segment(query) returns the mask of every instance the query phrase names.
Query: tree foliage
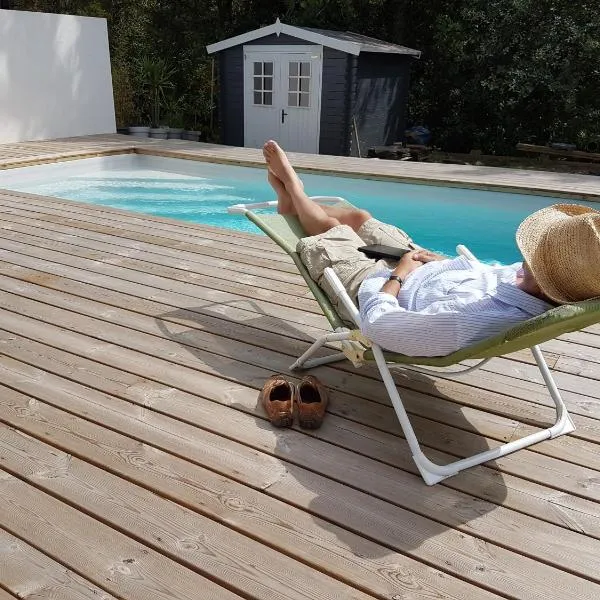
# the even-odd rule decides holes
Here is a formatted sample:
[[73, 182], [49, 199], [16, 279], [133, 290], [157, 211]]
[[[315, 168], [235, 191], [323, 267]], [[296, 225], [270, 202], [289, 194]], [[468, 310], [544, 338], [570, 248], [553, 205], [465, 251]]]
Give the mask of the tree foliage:
[[465, 150], [476, 146], [485, 152], [512, 153], [518, 141], [545, 143], [549, 141], [573, 141], [582, 147], [600, 141], [600, 13], [595, 2], [562, 0], [338, 0], [13, 0], [13, 8], [106, 17], [108, 19], [117, 116], [120, 125], [149, 119], [140, 67], [143, 58], [163, 62], [174, 71], [163, 109], [164, 117], [191, 127], [214, 128], [216, 88], [212, 58], [206, 55], [205, 45], [274, 22], [276, 17], [289, 24], [353, 31], [419, 49], [424, 55], [413, 66], [409, 114], [412, 122], [426, 125], [433, 131], [435, 143], [450, 150]]

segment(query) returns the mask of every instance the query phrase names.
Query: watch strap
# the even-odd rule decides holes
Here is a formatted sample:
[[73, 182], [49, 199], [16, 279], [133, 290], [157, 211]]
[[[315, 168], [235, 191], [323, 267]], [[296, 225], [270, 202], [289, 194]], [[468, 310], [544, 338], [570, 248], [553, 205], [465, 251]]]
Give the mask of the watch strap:
[[390, 275], [388, 279], [388, 281], [396, 281], [402, 286], [404, 282], [402, 278], [396, 275]]

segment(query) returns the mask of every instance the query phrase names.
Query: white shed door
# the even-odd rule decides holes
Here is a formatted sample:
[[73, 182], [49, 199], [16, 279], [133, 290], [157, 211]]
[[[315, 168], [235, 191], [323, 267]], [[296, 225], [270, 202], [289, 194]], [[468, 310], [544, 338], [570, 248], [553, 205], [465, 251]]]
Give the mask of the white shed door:
[[246, 147], [261, 147], [267, 139], [276, 139], [285, 150], [318, 154], [319, 145], [322, 51], [322, 47], [273, 46], [267, 47], [245, 46], [244, 51], [244, 138]]

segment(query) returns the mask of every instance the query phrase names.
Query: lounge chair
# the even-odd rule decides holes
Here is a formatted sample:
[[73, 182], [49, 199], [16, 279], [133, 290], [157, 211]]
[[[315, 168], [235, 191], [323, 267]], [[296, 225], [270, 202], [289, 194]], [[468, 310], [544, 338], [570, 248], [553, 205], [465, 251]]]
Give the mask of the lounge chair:
[[[345, 359], [349, 360], [357, 367], [367, 362], [375, 361], [389, 395], [416, 464], [425, 482], [432, 485], [465, 469], [503, 456], [541, 441], [574, 431], [574, 426], [538, 344], [568, 332], [575, 331], [600, 321], [600, 300], [590, 300], [556, 307], [539, 316], [520, 323], [504, 332], [445, 356], [433, 357], [413, 357], [385, 351], [362, 335], [359, 312], [332, 269], [326, 269], [325, 276], [338, 295], [355, 324], [350, 324], [344, 321], [321, 288], [313, 281], [296, 252], [297, 241], [305, 235], [296, 217], [253, 212], [257, 209], [277, 206], [277, 201], [252, 204], [239, 204], [229, 208], [229, 212], [244, 214], [291, 256], [334, 331], [322, 336], [301, 356], [291, 365], [290, 369], [305, 369]], [[556, 421], [553, 426], [497, 447], [445, 465], [435, 464], [423, 454], [387, 364], [409, 366], [427, 374], [437, 376], [454, 376], [472, 372], [493, 358], [527, 348], [531, 350], [557, 411]], [[323, 345], [334, 342], [342, 343], [342, 352], [324, 357], [311, 358]], [[458, 364], [467, 359], [478, 359], [478, 364], [449, 372], [424, 369], [418, 366], [445, 367]], [[317, 202], [350, 205], [341, 198], [313, 197]], [[472, 260], [477, 260], [464, 246], [458, 246], [457, 251]]]

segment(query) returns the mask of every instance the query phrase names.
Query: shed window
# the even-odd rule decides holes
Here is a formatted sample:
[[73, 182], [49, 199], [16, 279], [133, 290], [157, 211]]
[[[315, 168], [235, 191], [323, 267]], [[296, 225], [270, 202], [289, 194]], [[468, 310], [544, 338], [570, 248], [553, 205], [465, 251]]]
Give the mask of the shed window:
[[311, 62], [289, 62], [288, 90], [288, 106], [293, 107], [309, 107], [310, 91]]
[[254, 71], [253, 84], [253, 101], [254, 105], [273, 105], [273, 62], [254, 62], [253, 67]]

